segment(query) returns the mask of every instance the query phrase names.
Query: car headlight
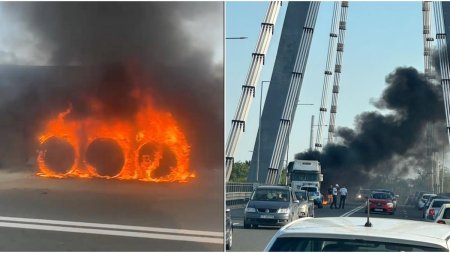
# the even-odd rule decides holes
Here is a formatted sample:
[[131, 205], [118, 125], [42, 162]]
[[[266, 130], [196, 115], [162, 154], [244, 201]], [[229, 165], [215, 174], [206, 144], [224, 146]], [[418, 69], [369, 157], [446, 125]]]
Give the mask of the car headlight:
[[361, 198], [363, 197], [359, 194], [358, 196], [357, 194], [357, 198]]
[[289, 212], [289, 208], [282, 208], [278, 209], [277, 213], [288, 214]]
[[245, 210], [245, 212], [252, 213], [256, 212], [256, 209], [252, 207], [246, 207]]
[[387, 207], [392, 208], [393, 207], [393, 203], [387, 203]]

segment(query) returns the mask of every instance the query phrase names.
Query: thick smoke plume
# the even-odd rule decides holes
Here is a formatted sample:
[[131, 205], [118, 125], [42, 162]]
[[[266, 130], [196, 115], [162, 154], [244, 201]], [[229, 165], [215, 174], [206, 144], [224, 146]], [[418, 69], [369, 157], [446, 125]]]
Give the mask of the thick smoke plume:
[[[428, 123], [442, 122], [445, 118], [444, 104], [440, 87], [432, 84], [420, 73], [415, 68], [408, 68], [398, 68], [386, 77], [387, 86], [382, 95], [374, 104], [379, 109], [384, 111], [383, 113], [375, 111], [363, 113], [357, 116], [355, 122], [357, 128], [353, 129], [342, 127], [337, 130], [338, 143], [326, 145], [322, 152], [312, 151], [296, 154], [296, 159], [305, 159], [320, 160], [324, 171], [324, 186], [337, 183], [354, 186], [362, 186], [374, 176], [386, 175], [395, 176], [404, 176], [418, 168], [423, 168], [428, 160], [426, 149], [426, 139], [425, 130]], [[437, 125], [436, 131], [438, 135], [436, 148], [443, 147], [447, 141], [444, 123]]]
[[19, 30], [5, 40], [10, 52], [0, 51], [0, 88], [0, 168], [19, 167], [35, 157], [37, 146], [37, 134], [42, 128], [44, 122], [66, 109], [71, 103], [73, 110], [72, 117], [92, 116], [92, 99], [99, 101], [102, 106], [101, 114], [95, 116], [108, 118], [113, 117], [128, 119], [135, 113], [140, 102], [134, 94], [137, 88], [151, 95], [154, 105], [164, 111], [171, 112], [184, 131], [191, 146], [191, 167], [195, 170], [221, 168], [223, 163], [223, 73], [221, 60], [214, 59], [218, 51], [222, 51], [223, 3], [153, 2], [5, 2], [0, 4], [3, 22]]

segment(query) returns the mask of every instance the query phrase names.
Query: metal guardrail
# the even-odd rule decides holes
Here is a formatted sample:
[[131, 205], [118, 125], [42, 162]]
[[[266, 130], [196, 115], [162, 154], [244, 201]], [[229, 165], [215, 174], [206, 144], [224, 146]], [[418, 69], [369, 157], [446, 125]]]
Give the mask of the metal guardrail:
[[227, 183], [226, 186], [226, 203], [227, 207], [239, 207], [246, 204], [246, 199], [250, 198], [253, 191], [259, 184], [257, 183]]

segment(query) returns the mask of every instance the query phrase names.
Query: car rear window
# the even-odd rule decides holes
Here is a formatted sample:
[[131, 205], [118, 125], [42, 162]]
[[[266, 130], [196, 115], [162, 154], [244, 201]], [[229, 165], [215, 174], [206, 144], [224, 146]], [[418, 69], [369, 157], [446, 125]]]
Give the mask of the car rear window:
[[450, 208], [446, 208], [442, 218], [445, 219], [450, 219]]
[[432, 207], [435, 208], [441, 207], [444, 203], [450, 203], [450, 199], [448, 200], [440, 200], [436, 201], [436, 200], [433, 202]]
[[348, 252], [373, 252], [377, 251], [390, 252], [406, 251], [413, 252], [442, 252], [449, 251], [438, 246], [434, 247], [396, 243], [377, 241], [369, 241], [358, 239], [340, 239], [318, 238], [309, 238], [287, 237], [283, 238], [278, 238], [269, 250], [273, 252], [337, 252], [341, 251]]

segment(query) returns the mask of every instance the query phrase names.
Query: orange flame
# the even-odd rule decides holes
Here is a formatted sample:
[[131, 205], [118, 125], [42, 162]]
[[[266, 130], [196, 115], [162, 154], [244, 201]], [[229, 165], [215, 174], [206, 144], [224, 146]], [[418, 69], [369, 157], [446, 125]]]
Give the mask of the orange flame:
[[[64, 178], [70, 177], [91, 178], [95, 177], [100, 178], [132, 179], [151, 182], [185, 182], [190, 178], [195, 178], [195, 173], [189, 171], [189, 161], [190, 147], [183, 133], [171, 113], [158, 111], [152, 106], [148, 97], [143, 97], [142, 105], [131, 122], [122, 121], [117, 119], [111, 120], [101, 120], [95, 117], [88, 117], [76, 120], [66, 119], [72, 110], [71, 106], [65, 111], [58, 114], [56, 118], [47, 122], [45, 129], [38, 137], [41, 148], [38, 153], [37, 161], [39, 169], [38, 175], [43, 177]], [[81, 150], [98, 138], [106, 138], [114, 140], [120, 147], [124, 156], [124, 163], [119, 173], [113, 176], [100, 175], [94, 166], [90, 164], [82, 158]], [[75, 157], [71, 168], [65, 173], [56, 172], [46, 164], [45, 159], [47, 151], [43, 146], [52, 137], [67, 141], [73, 148]], [[176, 165], [170, 167], [170, 172], [166, 175], [158, 177], [153, 175], [156, 169], [158, 169], [163, 155], [164, 148], [172, 152], [176, 161]], [[138, 154], [142, 147], [148, 143], [155, 147], [153, 154]], [[92, 101], [94, 110], [101, 108], [101, 104]]]

